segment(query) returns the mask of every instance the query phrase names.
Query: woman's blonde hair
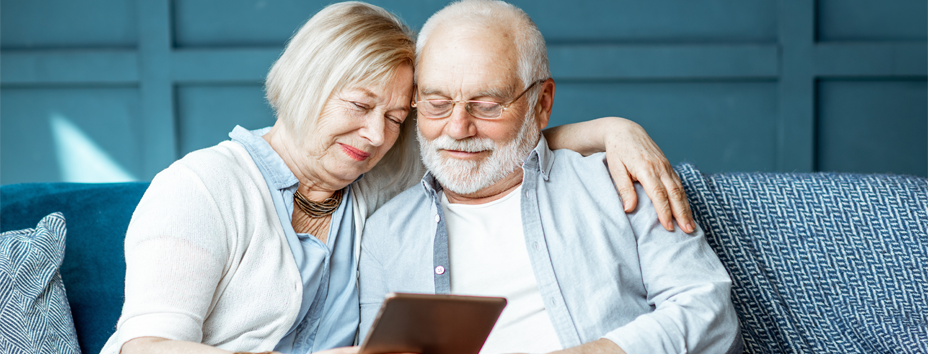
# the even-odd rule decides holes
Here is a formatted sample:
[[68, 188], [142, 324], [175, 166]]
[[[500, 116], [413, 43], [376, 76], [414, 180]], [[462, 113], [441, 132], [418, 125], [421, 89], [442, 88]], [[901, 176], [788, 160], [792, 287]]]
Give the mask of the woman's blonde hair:
[[[278, 119], [285, 123], [292, 138], [299, 141], [315, 130], [326, 102], [335, 93], [349, 86], [381, 87], [394, 78], [397, 69], [405, 65], [413, 67], [415, 59], [415, 46], [413, 34], [397, 17], [380, 7], [360, 2], [350, 1], [329, 5], [309, 19], [291, 38], [281, 56], [270, 69], [265, 84], [266, 96]], [[402, 129], [394, 146], [402, 147], [410, 129]], [[415, 120], [407, 119], [405, 125], [414, 124]]]

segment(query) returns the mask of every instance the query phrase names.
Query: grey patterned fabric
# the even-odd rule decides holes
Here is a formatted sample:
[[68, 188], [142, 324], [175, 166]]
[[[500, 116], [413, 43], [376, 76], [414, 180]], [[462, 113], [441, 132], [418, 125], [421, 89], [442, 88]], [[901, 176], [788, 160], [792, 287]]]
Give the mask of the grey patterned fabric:
[[928, 353], [928, 180], [912, 176], [821, 173], [810, 174], [762, 173], [701, 174], [693, 165], [684, 164], [677, 167], [698, 223], [704, 228], [708, 241], [730, 273], [733, 281], [733, 300], [741, 322], [746, 353]]
[[65, 220], [61, 213], [53, 213], [42, 219], [35, 229], [11, 231], [0, 234], [0, 353], [80, 353], [76, 333], [62, 280], [58, 270], [64, 257], [65, 245]]

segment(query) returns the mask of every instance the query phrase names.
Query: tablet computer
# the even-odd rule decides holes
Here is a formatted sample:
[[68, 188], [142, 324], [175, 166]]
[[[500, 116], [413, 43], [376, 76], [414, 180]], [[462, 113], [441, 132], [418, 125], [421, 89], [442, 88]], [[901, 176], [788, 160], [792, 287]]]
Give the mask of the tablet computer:
[[375, 320], [360, 349], [360, 354], [401, 353], [475, 354], [480, 350], [506, 304], [506, 299], [501, 297], [487, 297], [452, 295], [390, 293], [386, 297]]

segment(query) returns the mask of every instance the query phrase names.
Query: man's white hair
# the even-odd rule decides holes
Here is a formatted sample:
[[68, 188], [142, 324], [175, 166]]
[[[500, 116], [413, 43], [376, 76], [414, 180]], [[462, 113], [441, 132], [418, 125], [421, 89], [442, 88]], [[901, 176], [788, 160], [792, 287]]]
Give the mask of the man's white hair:
[[[524, 88], [536, 81], [543, 80], [551, 77], [544, 38], [538, 28], [527, 14], [519, 8], [506, 2], [494, 0], [465, 0], [450, 4], [430, 17], [423, 26], [418, 36], [416, 47], [416, 67], [418, 68], [423, 49], [433, 31], [438, 27], [447, 25], [464, 23], [478, 25], [487, 24], [497, 25], [504, 24], [511, 27], [509, 33], [513, 33], [515, 45], [518, 55], [518, 75], [522, 82]], [[538, 85], [528, 95], [530, 105], [528, 107], [533, 108], [537, 102], [537, 93], [542, 85]]]

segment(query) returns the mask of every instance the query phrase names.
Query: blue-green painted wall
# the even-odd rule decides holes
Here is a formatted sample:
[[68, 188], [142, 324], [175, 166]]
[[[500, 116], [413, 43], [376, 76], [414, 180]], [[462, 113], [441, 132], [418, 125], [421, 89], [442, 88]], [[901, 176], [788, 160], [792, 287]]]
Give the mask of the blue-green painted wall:
[[[804, 171], [883, 172], [928, 175], [928, 45], [928, 1], [924, 0], [650, 0], [574, 1], [513, 1], [532, 16], [546, 38], [557, 89], [553, 125], [612, 115], [630, 118], [645, 126], [673, 163], [690, 160], [705, 171]], [[264, 75], [293, 31], [329, 1], [265, 0], [0, 0], [0, 183], [64, 181], [146, 180], [185, 153], [221, 142], [236, 123], [251, 128], [273, 124], [272, 112], [264, 101], [261, 87]], [[415, 29], [447, 2], [430, 0], [372, 2], [397, 13]]]

